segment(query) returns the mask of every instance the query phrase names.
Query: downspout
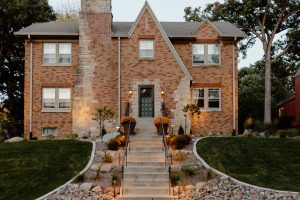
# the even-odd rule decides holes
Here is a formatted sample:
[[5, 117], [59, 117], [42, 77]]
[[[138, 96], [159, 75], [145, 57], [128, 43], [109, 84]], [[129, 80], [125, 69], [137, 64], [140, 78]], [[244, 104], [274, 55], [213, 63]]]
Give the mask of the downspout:
[[118, 125], [120, 125], [121, 113], [121, 41], [119, 36], [118, 38]]
[[236, 77], [235, 72], [235, 47], [236, 37], [234, 37], [234, 39], [232, 51], [232, 72], [233, 76], [232, 81], [232, 87], [233, 93], [232, 91], [233, 97], [233, 120], [232, 122], [233, 130], [235, 133], [236, 127], [236, 101], [235, 92], [236, 90], [235, 81], [236, 83], [235, 79], [235, 75]]
[[30, 132], [29, 139], [33, 138], [32, 137], [32, 107], [33, 109], [32, 102], [32, 90], [33, 80], [32, 82], [33, 74], [33, 67], [32, 58], [33, 50], [32, 41], [30, 35], [28, 35], [28, 38], [30, 42], [30, 108], [29, 113], [30, 117], [29, 120], [30, 122], [29, 131]]

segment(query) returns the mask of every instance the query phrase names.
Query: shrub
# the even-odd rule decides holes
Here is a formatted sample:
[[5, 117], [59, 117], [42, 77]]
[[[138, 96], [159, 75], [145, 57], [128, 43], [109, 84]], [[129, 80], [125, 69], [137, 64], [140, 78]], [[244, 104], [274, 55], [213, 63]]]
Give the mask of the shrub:
[[85, 178], [85, 174], [79, 174], [74, 180], [75, 183], [82, 183], [83, 182]]
[[276, 135], [280, 137], [280, 138], [293, 137], [297, 136], [298, 134], [298, 133], [297, 129], [287, 129], [285, 130], [278, 130], [276, 133]]
[[102, 159], [103, 162], [106, 163], [112, 163], [112, 157], [109, 153], [105, 153]]
[[206, 176], [207, 174], [206, 178], [207, 180], [211, 180], [213, 178], [213, 174], [214, 175], [212, 170], [210, 168], [209, 170], [208, 168], [207, 172]]
[[74, 139], [78, 138], [78, 134], [75, 134], [72, 133], [68, 134], [64, 137], [67, 139]]
[[171, 173], [170, 177], [171, 185], [174, 186], [178, 185], [178, 183], [180, 180], [180, 176], [177, 174]]
[[111, 140], [107, 143], [107, 149], [110, 150], [114, 150], [114, 151], [118, 150], [121, 145], [121, 143], [115, 138]]
[[182, 149], [187, 145], [190, 143], [191, 139], [192, 138], [188, 135], [176, 135], [178, 136], [170, 137], [169, 141], [169, 145], [174, 148], [177, 149]]
[[245, 121], [244, 124], [244, 128], [247, 129], [251, 129], [254, 122], [254, 119], [252, 117], [248, 117]]
[[172, 156], [174, 160], [182, 162], [186, 160], [188, 156], [189, 155], [185, 152], [181, 151], [175, 151], [177, 152], [173, 152], [172, 155]]
[[47, 138], [47, 140], [55, 140], [55, 136], [51, 135], [48, 135]]
[[180, 125], [179, 129], [178, 130], [178, 135], [183, 135], [184, 134], [184, 130], [182, 126]]
[[191, 176], [195, 175], [195, 169], [191, 167], [187, 166], [183, 166], [182, 168], [182, 172], [186, 175]]
[[120, 175], [121, 177], [120, 172], [116, 171], [115, 170], [112, 174], [112, 180], [111, 178], [112, 184], [113, 187], [114, 181], [116, 185], [120, 185], [121, 181]]
[[253, 124], [253, 130], [258, 131], [256, 132], [261, 132], [265, 130], [266, 130], [266, 128], [263, 121], [259, 120], [255, 120]]
[[156, 126], [162, 125], [160, 124], [162, 123], [164, 125], [169, 125], [170, 121], [168, 117], [157, 117], [156, 119], [155, 117], [154, 124]]
[[123, 117], [122, 118], [122, 119], [120, 123], [123, 125], [125, 124], [129, 124], [131, 120], [131, 123], [135, 124], [136, 122], [135, 118], [131, 116], [125, 116]]

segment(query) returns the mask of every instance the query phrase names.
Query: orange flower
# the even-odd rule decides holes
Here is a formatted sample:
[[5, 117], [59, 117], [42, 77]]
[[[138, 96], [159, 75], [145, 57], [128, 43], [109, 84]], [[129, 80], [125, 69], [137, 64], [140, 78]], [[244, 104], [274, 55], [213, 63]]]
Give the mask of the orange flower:
[[159, 118], [155, 118], [154, 122], [155, 126], [159, 126], [162, 122], [163, 125], [169, 125], [170, 121], [168, 117], [157, 117]]

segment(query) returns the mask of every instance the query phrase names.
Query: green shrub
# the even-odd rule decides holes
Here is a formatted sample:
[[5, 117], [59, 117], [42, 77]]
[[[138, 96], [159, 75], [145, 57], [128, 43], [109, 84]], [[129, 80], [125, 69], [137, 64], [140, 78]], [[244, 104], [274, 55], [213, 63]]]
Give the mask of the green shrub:
[[195, 169], [189, 166], [183, 166], [182, 168], [182, 172], [186, 175], [191, 176], [195, 175]]
[[48, 135], [47, 138], [47, 140], [55, 140], [55, 136], [51, 135]]
[[74, 180], [75, 183], [82, 183], [83, 182], [85, 178], [85, 174], [81, 174], [77, 176]]
[[111, 178], [112, 184], [113, 187], [114, 181], [116, 185], [120, 185], [121, 181], [121, 177], [120, 172], [116, 171], [115, 170], [112, 174], [112, 180]]
[[74, 139], [78, 138], [78, 134], [77, 134], [69, 133], [71, 134], [66, 134], [65, 138], [68, 139]]
[[182, 162], [186, 160], [188, 156], [189, 155], [185, 152], [181, 151], [176, 151], [178, 152], [174, 152], [173, 151], [172, 156], [174, 160]]
[[276, 135], [280, 137], [280, 138], [293, 137], [297, 136], [298, 134], [297, 128], [296, 130], [294, 127], [294, 129], [278, 130], [276, 133]]
[[111, 140], [107, 143], [107, 149], [110, 150], [114, 150], [115, 151], [119, 149], [121, 145], [121, 143], [115, 138]]
[[253, 130], [258, 131], [256, 132], [261, 132], [265, 130], [266, 130], [266, 128], [263, 121], [259, 120], [255, 120], [253, 124]]
[[102, 159], [103, 162], [106, 163], [112, 163], [112, 157], [109, 153], [105, 153]]
[[179, 129], [178, 130], [178, 135], [183, 135], [184, 134], [184, 130], [182, 126], [180, 125]]
[[174, 186], [178, 185], [178, 183], [180, 180], [180, 176], [177, 174], [171, 173], [170, 177], [171, 185]]

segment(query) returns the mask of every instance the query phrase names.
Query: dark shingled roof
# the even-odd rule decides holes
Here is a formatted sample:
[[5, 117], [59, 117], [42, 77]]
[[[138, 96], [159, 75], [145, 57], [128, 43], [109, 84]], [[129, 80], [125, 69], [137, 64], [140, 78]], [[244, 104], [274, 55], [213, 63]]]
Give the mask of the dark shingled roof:
[[[17, 35], [24, 36], [28, 35], [37, 36], [79, 36], [79, 23], [76, 21], [50, 21], [52, 22], [39, 23], [35, 23], [15, 33]], [[196, 37], [193, 33], [201, 24], [201, 22], [160, 22], [165, 31], [168, 37]], [[245, 33], [236, 27], [232, 24], [228, 22], [211, 22], [219, 31], [221, 33], [220, 36], [227, 37], [245, 37], [246, 35]], [[112, 33], [112, 37], [127, 37], [130, 29], [134, 22], [113, 22]]]

